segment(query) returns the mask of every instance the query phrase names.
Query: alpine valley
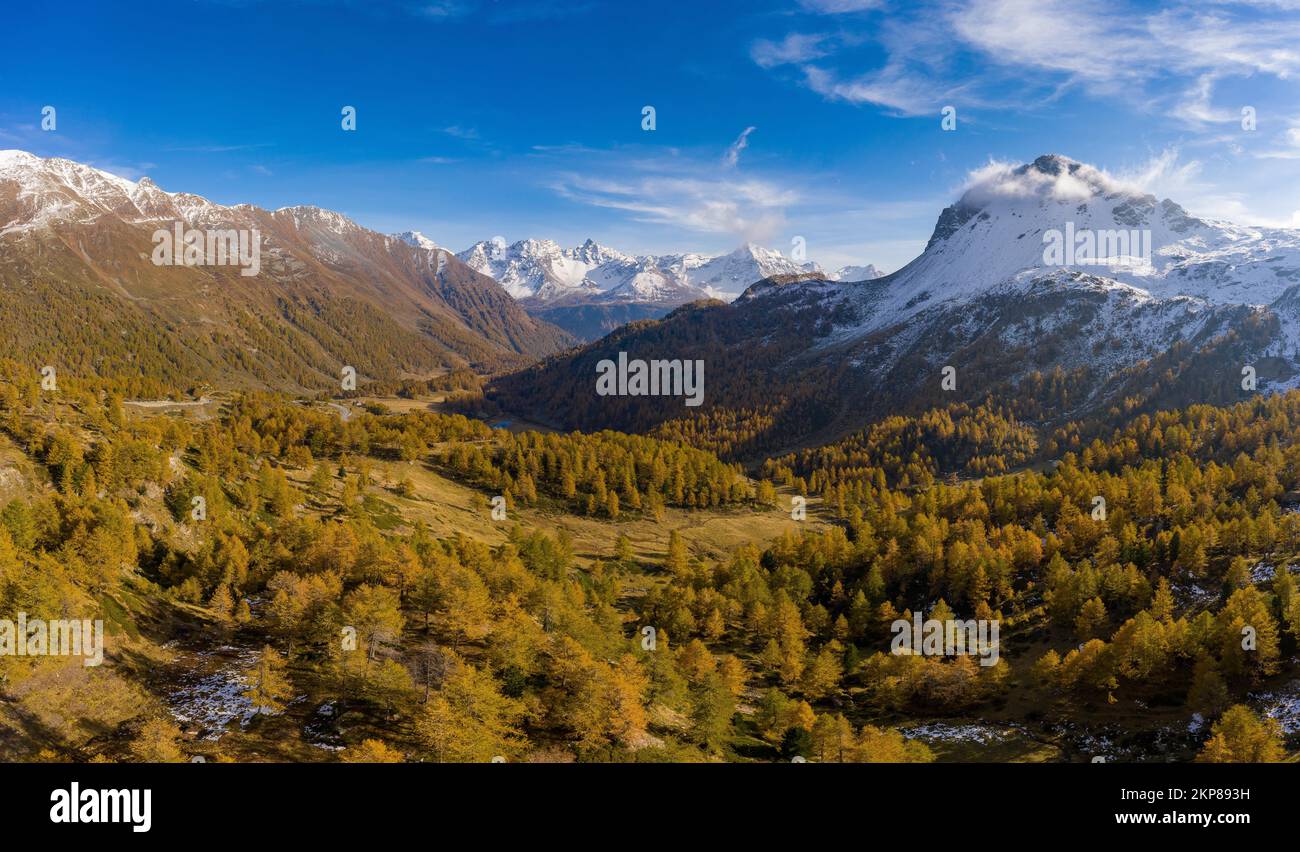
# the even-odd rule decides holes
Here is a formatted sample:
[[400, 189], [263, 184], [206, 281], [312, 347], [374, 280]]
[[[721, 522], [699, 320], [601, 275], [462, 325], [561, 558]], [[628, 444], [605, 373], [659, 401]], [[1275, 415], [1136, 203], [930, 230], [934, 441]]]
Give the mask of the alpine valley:
[[831, 273], [748, 243], [730, 254], [632, 256], [590, 240], [571, 250], [546, 240], [480, 242], [457, 254], [416, 231], [388, 237], [320, 207], [226, 206], [70, 161], [0, 152], [0, 307], [8, 332], [0, 359], [0, 761], [699, 762], [1294, 761], [1300, 625], [1300, 233], [1206, 220], [1061, 155], [982, 169], [942, 213], [922, 254], [891, 275], [860, 265]]

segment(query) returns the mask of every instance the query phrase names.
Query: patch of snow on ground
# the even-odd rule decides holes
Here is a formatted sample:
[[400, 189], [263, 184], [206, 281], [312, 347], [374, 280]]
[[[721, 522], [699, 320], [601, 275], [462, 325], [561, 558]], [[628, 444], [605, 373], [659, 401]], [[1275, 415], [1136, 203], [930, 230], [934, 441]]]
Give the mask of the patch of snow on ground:
[[1001, 741], [1014, 732], [1011, 728], [978, 723], [957, 724], [941, 722], [933, 722], [900, 730], [906, 738], [950, 742], [971, 742], [983, 745]]
[[213, 651], [193, 654], [191, 660], [179, 661], [193, 663], [193, 667], [184, 672], [169, 696], [170, 708], [173, 716], [186, 727], [194, 728], [201, 738], [214, 741], [220, 739], [229, 724], [237, 721], [242, 728], [256, 715], [251, 701], [242, 695], [247, 688], [242, 678], [243, 672], [254, 663], [258, 655], [257, 649], [237, 649], [228, 645]]
[[[1274, 580], [1276, 566], [1275, 563], [1266, 560], [1262, 560], [1252, 567], [1250, 573], [1251, 582], [1257, 584], [1263, 584], [1270, 583]], [[1292, 564], [1287, 566], [1288, 572], [1295, 573], [1300, 571], [1300, 565]]]
[[1300, 681], [1293, 681], [1279, 691], [1254, 694], [1250, 696], [1252, 703], [1256, 703], [1263, 714], [1279, 722], [1284, 733], [1289, 734], [1300, 733]]

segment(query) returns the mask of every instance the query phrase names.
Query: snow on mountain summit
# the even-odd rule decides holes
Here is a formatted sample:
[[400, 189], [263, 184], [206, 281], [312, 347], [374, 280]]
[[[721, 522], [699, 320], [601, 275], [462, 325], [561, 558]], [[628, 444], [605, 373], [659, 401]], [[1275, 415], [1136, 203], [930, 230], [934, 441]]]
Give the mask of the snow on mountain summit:
[[[1277, 330], [1263, 356], [1290, 357], [1300, 349], [1300, 230], [1245, 226], [1193, 216], [1172, 199], [1161, 200], [1096, 168], [1055, 154], [1020, 165], [993, 164], [974, 173], [960, 197], [940, 214], [929, 243], [918, 257], [893, 274], [859, 281], [857, 274], [841, 274], [748, 288], [742, 301], [814, 305], [828, 320], [816, 347], [829, 349], [855, 342], [888, 340], [894, 354], [913, 348], [943, 356], [932, 337], [939, 329], [969, 343], [984, 336], [996, 337], [1011, 351], [1057, 331], [1070, 337], [1070, 347], [1060, 366], [1117, 371], [1167, 350], [1175, 342], [1220, 334], [1243, 316], [1276, 316]], [[861, 363], [885, 371], [895, 361], [874, 350]]]
[[573, 290], [599, 291], [598, 287], [586, 281], [587, 273], [599, 265], [596, 260], [604, 250], [594, 244], [584, 245], [585, 251], [562, 248], [552, 240], [526, 239], [508, 245], [498, 238], [479, 242], [457, 254], [458, 258], [479, 272], [495, 279], [515, 298], [552, 298]]
[[396, 239], [414, 247], [430, 251], [440, 248], [434, 241], [430, 239], [421, 232], [412, 230], [399, 233], [394, 235]]
[[697, 255], [687, 255], [681, 259], [680, 268], [684, 270], [688, 281], [694, 286], [731, 299], [755, 282], [777, 275], [799, 274], [809, 271], [798, 263], [785, 257], [779, 251], [771, 250], [749, 242], [730, 253], [714, 258], [703, 258]]
[[886, 274], [871, 264], [861, 266], [857, 265], [844, 266], [827, 275], [830, 280], [850, 282], [873, 280]]
[[799, 264], [774, 251], [750, 243], [719, 257], [697, 254], [631, 256], [589, 239], [576, 248], [563, 248], [552, 240], [524, 240], [509, 244], [499, 239], [478, 242], [457, 256], [478, 271], [495, 279], [516, 298], [545, 302], [631, 302], [675, 306], [703, 298], [732, 299], [752, 283], [774, 275], [821, 271], [815, 264]]
[[131, 224], [175, 220], [203, 224], [236, 215], [242, 206], [226, 207], [194, 194], [165, 192], [146, 176], [134, 181], [88, 165], [57, 157], [42, 158], [20, 150], [0, 150], [0, 192], [7, 185], [13, 186], [14, 218], [0, 224], [0, 234], [21, 232], [62, 222], [87, 224], [109, 214]]
[[[942, 211], [924, 253], [890, 278], [888, 298], [876, 312], [883, 323], [887, 315], [896, 320], [941, 301], [962, 301], [991, 291], [1028, 286], [1035, 280], [1065, 280], [1083, 274], [1091, 282], [1131, 289], [1144, 296], [1161, 299], [1185, 296], [1216, 304], [1268, 304], [1300, 279], [1300, 231], [1251, 227], [1196, 218], [1170, 199], [1161, 200], [1130, 187], [1097, 168], [1057, 155], [1046, 155], [1022, 165], [993, 164], [975, 172], [960, 200]], [[1075, 245], [1057, 257], [1047, 250], [1069, 240]]]

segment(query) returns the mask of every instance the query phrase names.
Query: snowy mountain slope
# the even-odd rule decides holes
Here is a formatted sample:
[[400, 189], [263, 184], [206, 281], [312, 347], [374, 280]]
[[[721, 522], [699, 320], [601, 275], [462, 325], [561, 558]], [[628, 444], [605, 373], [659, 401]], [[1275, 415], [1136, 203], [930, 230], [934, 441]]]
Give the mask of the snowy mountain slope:
[[112, 216], [130, 224], [180, 219], [200, 224], [221, 215], [226, 209], [198, 196], [161, 191], [148, 177], [134, 182], [83, 164], [60, 158], [41, 158], [21, 150], [2, 150], [0, 154], [0, 185], [4, 185], [5, 221], [0, 221], [0, 235], [45, 227], [57, 222], [92, 224], [104, 216]]
[[[855, 331], [867, 331], [887, 322], [893, 323], [943, 304], [958, 304], [991, 292], [1022, 292], [1046, 276], [1058, 281], [1067, 270], [1084, 274], [1094, 287], [1098, 279], [1113, 287], [1126, 287], [1155, 299], [1191, 298], [1207, 304], [1268, 305], [1300, 281], [1300, 231], [1249, 227], [1194, 218], [1175, 202], [1127, 190], [1096, 168], [1050, 154], [1018, 168], [997, 170], [967, 190], [957, 203], [944, 210], [923, 255], [884, 280], [887, 294], [876, 306], [872, 319]], [[1046, 260], [1044, 234], [1075, 232], [1146, 232], [1150, 256], [1125, 255], [1112, 263], [1053, 263]]]
[[[1002, 168], [985, 175], [941, 214], [925, 252], [898, 272], [868, 281], [863, 288], [845, 285], [805, 282], [799, 286], [820, 288], [825, 296], [841, 303], [852, 322], [836, 322], [819, 345], [844, 343], [908, 321], [926, 312], [960, 310], [963, 305], [991, 296], [1019, 297], [1056, 288], [1116, 293], [1136, 304], [1159, 303], [1162, 316], [1177, 311], [1195, 312], [1221, 305], [1268, 306], [1300, 282], [1300, 231], [1242, 226], [1192, 217], [1175, 202], [1128, 190], [1099, 170], [1064, 157], [1049, 155], [1015, 168]], [[1051, 255], [1050, 249], [1067, 235], [1102, 234], [1129, 233], [1131, 254], [1100, 259]], [[1280, 331], [1284, 344], [1299, 343], [1296, 330], [1287, 325]], [[743, 298], [762, 298], [772, 287], [759, 284]]]

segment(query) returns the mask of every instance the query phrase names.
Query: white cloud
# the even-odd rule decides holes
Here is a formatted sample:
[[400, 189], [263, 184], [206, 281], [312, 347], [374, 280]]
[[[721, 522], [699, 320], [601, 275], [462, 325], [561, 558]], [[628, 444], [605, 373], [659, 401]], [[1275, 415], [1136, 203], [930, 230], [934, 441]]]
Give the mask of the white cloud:
[[[1100, 0], [1086, 5], [1073, 0], [922, 0], [916, 4], [890, 6], [867, 35], [885, 54], [870, 67], [853, 67], [860, 61], [844, 49], [855, 37], [844, 33], [818, 40], [792, 33], [780, 42], [757, 41], [750, 54], [761, 67], [800, 64], [804, 85], [830, 100], [873, 104], [908, 115], [927, 114], [949, 101], [968, 107], [1014, 103], [1031, 107], [1072, 88], [1144, 112], [1158, 112], [1194, 127], [1238, 121], [1239, 106], [1215, 106], [1215, 89], [1226, 78], [1263, 74], [1287, 81], [1300, 73], [1300, 19], [1285, 10], [1300, 7], [1300, 0], [1259, 0], [1253, 3], [1220, 1], [1217, 5], [1179, 1], [1154, 10], [1130, 0]], [[879, 5], [842, 0], [805, 0], [807, 10], [831, 13]]]
[[1239, 120], [1240, 113], [1225, 109], [1217, 109], [1211, 104], [1212, 93], [1217, 74], [1207, 73], [1197, 78], [1196, 83], [1184, 93], [1182, 101], [1171, 110], [1171, 115], [1193, 124], [1224, 123]]
[[779, 42], [762, 39], [755, 41], [751, 48], [750, 55], [754, 62], [765, 69], [787, 64], [807, 62], [827, 55], [827, 35], [791, 33]]
[[1181, 198], [1192, 191], [1203, 168], [1199, 160], [1190, 160], [1180, 164], [1180, 152], [1176, 147], [1170, 147], [1136, 167], [1121, 171], [1115, 179], [1125, 188], [1155, 195], [1162, 198]]
[[1258, 152], [1254, 155], [1261, 159], [1294, 160], [1300, 159], [1300, 123], [1290, 127], [1282, 133], [1277, 147]]
[[1179, 198], [1199, 189], [1196, 181], [1203, 167], [1199, 161], [1180, 162], [1179, 150], [1168, 148], [1136, 166], [1115, 172], [1062, 157], [1058, 165], [1044, 164], [1045, 168], [1030, 168], [1018, 163], [994, 160], [970, 172], [962, 188], [974, 202], [981, 203], [999, 198], [1042, 198], [1060, 202], [1084, 201], [1095, 193], [1132, 192]]
[[86, 164], [113, 175], [133, 181], [137, 181], [157, 167], [157, 163], [147, 162], [128, 164], [109, 160], [95, 159], [86, 159]]
[[1061, 167], [1055, 174], [1005, 161], [992, 160], [987, 164], [970, 172], [964, 188], [966, 197], [978, 204], [1001, 198], [1027, 198], [1038, 197], [1067, 202], [1088, 199], [1098, 187], [1107, 192], [1119, 188], [1119, 184], [1105, 172], [1082, 163], [1076, 171]]
[[985, 53], [994, 62], [1063, 73], [1075, 79], [1100, 84], [1139, 76], [1132, 57], [1147, 54], [1150, 47], [1136, 23], [1121, 10], [1107, 9], [1098, 4], [1082, 4], [1065, 0], [975, 0], [951, 14], [949, 18], [954, 34], [967, 44]]
[[1134, 171], [1122, 173], [1122, 179], [1134, 186], [1161, 198], [1172, 198], [1194, 215], [1207, 218], [1224, 220], [1241, 225], [1269, 227], [1296, 227], [1300, 222], [1289, 207], [1295, 200], [1279, 197], [1270, 190], [1279, 177], [1275, 174], [1234, 173], [1231, 180], [1214, 182], [1204, 179], [1203, 172], [1206, 164], [1196, 160], [1180, 162], [1178, 152], [1170, 148]]
[[623, 183], [615, 183], [584, 175], [570, 174], [553, 186], [564, 197], [595, 206], [631, 213], [636, 221], [677, 227], [702, 234], [725, 234], [747, 241], [767, 240], [779, 231], [784, 219], [783, 207], [794, 201], [794, 194], [762, 181], [731, 181], [650, 176]]
[[892, 65], [853, 79], [843, 79], [831, 71], [815, 66], [803, 66], [806, 86], [830, 100], [840, 100], [855, 104], [869, 103], [912, 116], [933, 113], [937, 115], [943, 105], [953, 100], [963, 87], [944, 88], [936, 85], [928, 76], [910, 71], [899, 65]]
[[740, 153], [748, 147], [748, 138], [753, 131], [757, 128], [753, 126], [746, 127], [733, 143], [728, 148], [724, 156], [723, 161], [724, 165], [730, 168], [734, 168], [738, 163]]
[[1270, 184], [1268, 176], [1233, 181], [1228, 189], [1204, 180], [1205, 164], [1195, 159], [1183, 161], [1177, 148], [1168, 148], [1136, 166], [1112, 172], [1081, 163], [1072, 174], [1045, 175], [1033, 168], [1019, 174], [1016, 164], [994, 161], [971, 172], [965, 186], [976, 202], [1009, 197], [1045, 197], [1063, 201], [1081, 200], [1086, 197], [1087, 187], [1092, 185], [1105, 192], [1118, 191], [1139, 192], [1174, 200], [1195, 216], [1224, 220], [1241, 225], [1269, 227], [1297, 227], [1300, 217], [1293, 210], [1294, 198], [1288, 201], [1265, 190]]
[[[636, 222], [667, 226], [700, 235], [726, 235], [737, 241], [764, 241], [779, 233], [786, 220], [786, 209], [800, 201], [800, 193], [776, 179], [740, 175], [734, 167], [719, 171], [716, 158], [687, 155], [637, 157], [625, 151], [587, 152], [578, 160], [565, 158], [566, 167], [553, 174], [547, 185], [560, 196], [579, 203], [627, 213]], [[752, 128], [747, 129], [728, 150], [728, 158], [739, 151]]]
[[1144, 63], [1149, 66], [1168, 65], [1185, 69], [1210, 69], [1222, 74], [1246, 74], [1262, 72], [1285, 80], [1300, 70], [1300, 22], [1293, 17], [1244, 20], [1221, 13], [1205, 13], [1192, 9], [1179, 8], [1162, 11], [1146, 20], [1148, 31], [1166, 49], [1151, 52], [1139, 58], [1130, 58], [1130, 63]]
[[480, 137], [476, 128], [459, 126], [460, 125], [453, 125], [442, 128], [441, 132], [456, 138], [468, 140], [478, 140]]

